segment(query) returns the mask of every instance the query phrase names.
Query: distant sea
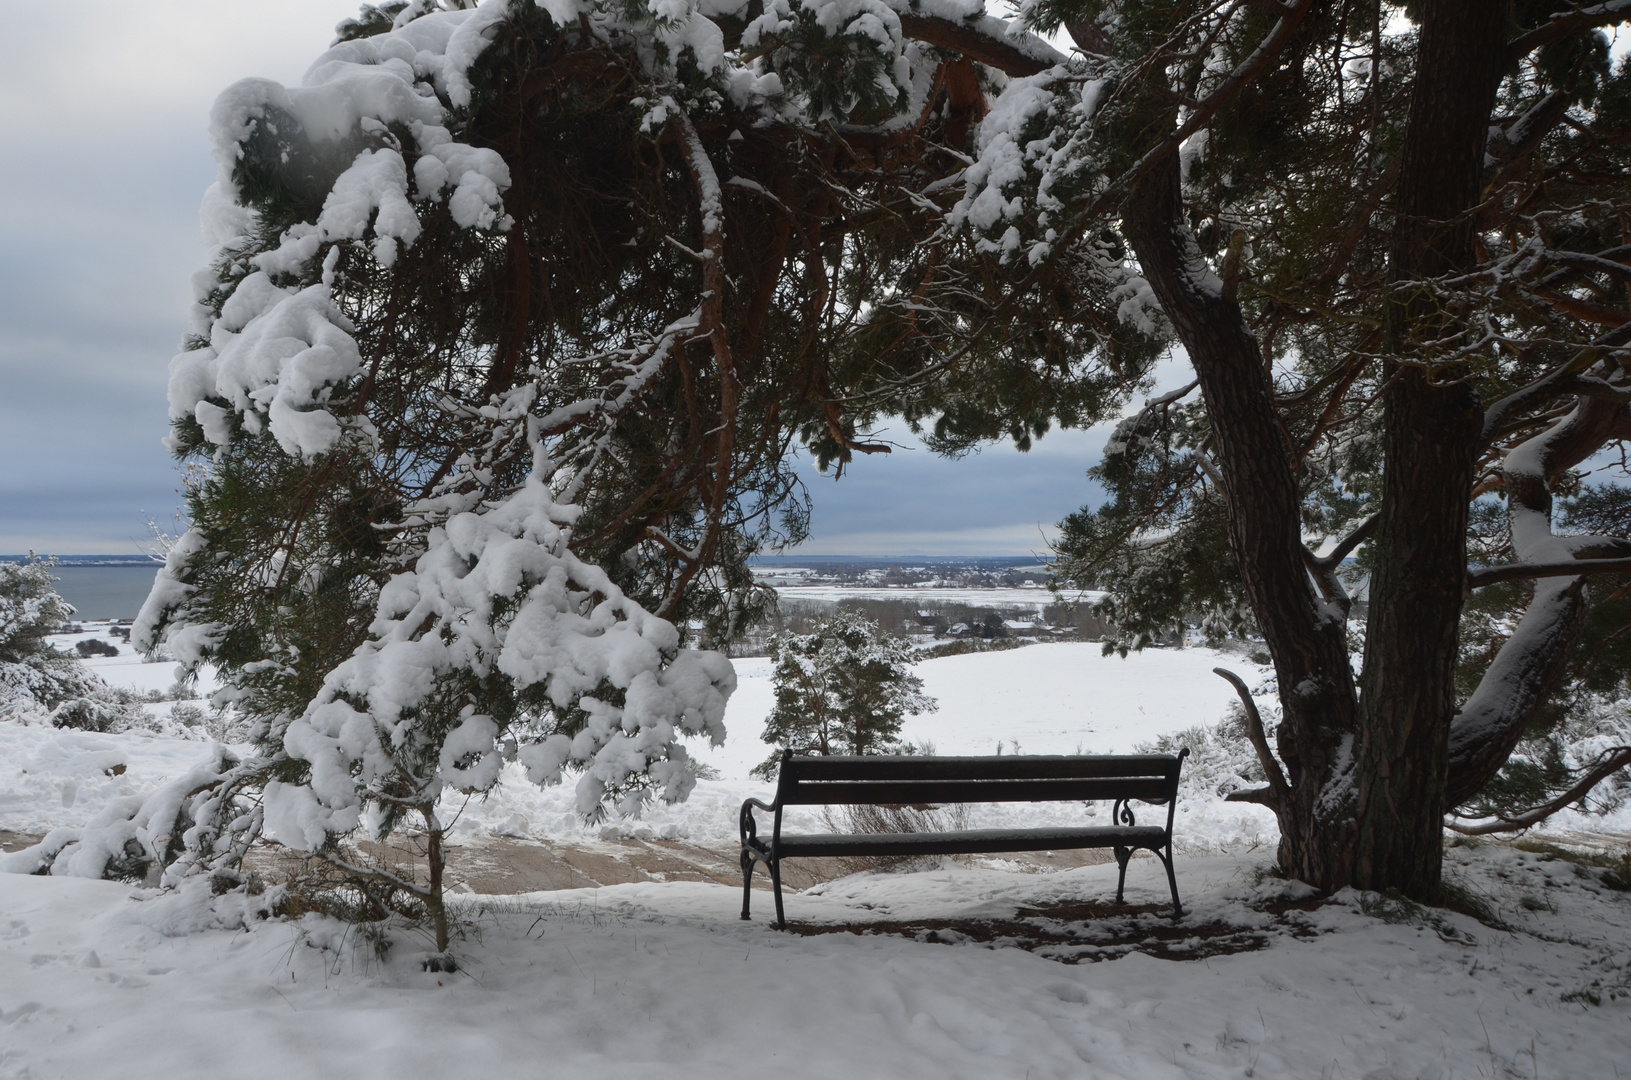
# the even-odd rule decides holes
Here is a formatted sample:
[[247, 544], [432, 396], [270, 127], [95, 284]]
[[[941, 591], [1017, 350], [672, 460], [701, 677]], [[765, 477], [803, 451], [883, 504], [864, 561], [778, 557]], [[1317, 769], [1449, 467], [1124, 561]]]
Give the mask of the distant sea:
[[76, 619], [134, 619], [151, 588], [158, 568], [154, 563], [143, 565], [87, 566], [57, 566], [52, 573], [59, 579], [55, 589], [76, 609]]
[[[159, 565], [146, 557], [96, 556], [62, 556], [51, 572], [58, 580], [55, 588], [76, 610], [75, 618], [80, 620], [133, 619], [148, 595]], [[23, 562], [27, 556], [0, 556], [0, 562]]]

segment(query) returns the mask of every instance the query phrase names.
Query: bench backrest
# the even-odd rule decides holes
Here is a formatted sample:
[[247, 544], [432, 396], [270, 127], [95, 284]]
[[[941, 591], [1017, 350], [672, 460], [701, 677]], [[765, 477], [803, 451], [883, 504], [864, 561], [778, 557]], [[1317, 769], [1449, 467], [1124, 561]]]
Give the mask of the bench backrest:
[[805, 757], [784, 753], [779, 776], [776, 805], [911, 804], [989, 802], [1077, 801], [1137, 799], [1146, 802], [1168, 802], [1175, 797], [1184, 750], [1180, 755], [1031, 756], [961, 757], [891, 756]]

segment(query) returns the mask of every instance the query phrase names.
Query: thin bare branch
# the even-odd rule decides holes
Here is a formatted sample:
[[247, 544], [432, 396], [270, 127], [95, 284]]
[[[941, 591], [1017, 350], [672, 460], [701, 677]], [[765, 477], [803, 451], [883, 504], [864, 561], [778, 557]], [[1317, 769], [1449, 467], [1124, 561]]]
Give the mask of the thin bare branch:
[[1468, 589], [1479, 588], [1506, 581], [1606, 573], [1631, 572], [1631, 558], [1586, 559], [1549, 563], [1522, 563], [1472, 569], [1468, 573]]
[[1604, 751], [1576, 784], [1554, 799], [1542, 805], [1513, 816], [1498, 816], [1494, 821], [1475, 825], [1464, 825], [1447, 820], [1444, 825], [1453, 831], [1466, 835], [1484, 835], [1521, 831], [1535, 825], [1586, 796], [1596, 785], [1615, 773], [1631, 765], [1631, 747], [1617, 747]]
[[1274, 801], [1266, 799], [1253, 799], [1273, 807], [1276, 803], [1283, 804], [1290, 798], [1290, 787], [1270, 749], [1260, 714], [1250, 693], [1243, 680], [1230, 670], [1219, 667], [1213, 669], [1215, 673], [1230, 683], [1235, 689], [1244, 709], [1248, 736], [1255, 750], [1268, 781], [1268, 793]]

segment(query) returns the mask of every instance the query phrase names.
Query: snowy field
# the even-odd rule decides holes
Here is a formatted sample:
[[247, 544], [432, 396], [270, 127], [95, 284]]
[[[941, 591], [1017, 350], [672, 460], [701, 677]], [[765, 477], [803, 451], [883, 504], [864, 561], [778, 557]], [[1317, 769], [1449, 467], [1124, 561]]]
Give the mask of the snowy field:
[[[1172, 942], [1171, 955], [1205, 955], [1219, 936], [1253, 946], [1185, 963], [1127, 950], [1164, 921], [1148, 915], [1084, 923], [1123, 944], [1084, 943], [1034, 952], [967, 941], [952, 946], [889, 933], [788, 935], [769, 929], [767, 895], [756, 900], [756, 921], [738, 922], [739, 889], [698, 882], [655, 882], [505, 897], [460, 896], [459, 974], [421, 972], [426, 941], [402, 929], [382, 960], [347, 927], [320, 917], [260, 919], [237, 898], [147, 894], [113, 883], [0, 874], [0, 1080], [75, 1077], [540, 1075], [550, 1077], [835, 1077], [1422, 1078], [1631, 1076], [1631, 896], [1605, 871], [1494, 843], [1452, 848], [1448, 878], [1492, 909], [1502, 927], [1350, 893], [1310, 910], [1280, 911], [1301, 887], [1266, 877], [1276, 835], [1268, 812], [1190, 791], [1179, 804], [1177, 870], [1193, 936]], [[951, 753], [1109, 753], [1219, 720], [1232, 693], [1209, 669], [1221, 663], [1257, 684], [1265, 675], [1239, 656], [1192, 648], [1105, 659], [1094, 644], [1047, 644], [926, 661], [917, 666], [940, 711], [908, 721], [906, 737]], [[701, 783], [686, 805], [654, 808], [643, 821], [584, 827], [562, 788], [539, 790], [510, 774], [497, 794], [462, 807], [456, 831], [592, 844], [626, 833], [730, 845], [741, 798], [771, 791], [746, 773], [770, 752], [757, 738], [771, 699], [768, 661], [742, 660], [724, 747], [695, 749], [721, 776]], [[206, 745], [144, 732], [101, 735], [0, 723], [0, 829], [29, 833], [84, 822], [110, 795], [144, 790], [192, 765]], [[993, 859], [914, 873], [853, 875], [789, 897], [789, 917], [806, 924], [1012, 917], [1022, 907], [1112, 896], [1114, 865], [1037, 873]], [[174, 665], [141, 663], [128, 649], [93, 664], [105, 679], [140, 690], [169, 688]], [[1088, 820], [1078, 804], [980, 808], [973, 824]], [[1162, 901], [1165, 878], [1143, 858], [1129, 870], [1129, 902]], [[1610, 820], [1562, 820], [1552, 830], [1631, 831], [1624, 812]]]
[[[939, 711], [907, 720], [903, 736], [945, 754], [1129, 752], [1138, 744], [1221, 720], [1234, 692], [1210, 670], [1221, 663], [1258, 682], [1263, 673], [1243, 657], [1204, 649], [1152, 650], [1123, 659], [1102, 657], [1098, 644], [1048, 643], [1017, 649], [928, 660], [916, 666], [928, 693], [939, 699]], [[772, 705], [771, 664], [767, 659], [735, 660], [740, 685], [725, 715], [730, 736], [723, 747], [692, 744], [694, 756], [718, 771], [720, 779], [701, 781], [686, 804], [652, 806], [643, 819], [586, 826], [574, 812], [571, 786], [540, 789], [524, 780], [518, 765], [507, 766], [501, 789], [484, 799], [450, 797], [444, 809], [457, 818], [456, 835], [491, 834], [582, 841], [608, 832], [724, 845], [736, 840], [738, 808], [746, 797], [770, 798], [774, 788], [748, 776], [773, 750], [758, 738]], [[0, 724], [0, 829], [27, 832], [83, 824], [112, 795], [144, 792], [166, 777], [181, 774], [206, 755], [206, 745], [135, 732], [105, 735]], [[1273, 842], [1273, 815], [1258, 806], [1187, 800], [1180, 803], [1179, 845], [1190, 852]], [[1011, 824], [1087, 824], [1102, 808], [1074, 804], [976, 806], [970, 827], [1000, 827]], [[109, 682], [143, 691], [168, 687], [175, 681], [174, 664], [143, 664], [125, 644], [119, 657], [92, 660], [90, 665]], [[814, 810], [789, 811], [789, 828], [819, 829]], [[118, 776], [109, 773], [115, 763], [127, 766]], [[156, 713], [173, 704], [148, 705]]]

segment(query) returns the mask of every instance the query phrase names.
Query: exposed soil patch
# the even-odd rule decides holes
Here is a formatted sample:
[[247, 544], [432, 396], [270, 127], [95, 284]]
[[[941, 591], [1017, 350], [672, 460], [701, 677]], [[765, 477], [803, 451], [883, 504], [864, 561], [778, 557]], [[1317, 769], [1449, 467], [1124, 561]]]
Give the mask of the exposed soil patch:
[[1020, 948], [1068, 964], [1115, 959], [1135, 951], [1161, 959], [1192, 960], [1262, 949], [1277, 937], [1309, 937], [1317, 933], [1303, 914], [1324, 902], [1318, 898], [1296, 901], [1278, 900], [1248, 909], [1257, 916], [1244, 925], [1216, 920], [1200, 923], [1171, 919], [1168, 904], [1121, 905], [1100, 901], [1069, 901], [1018, 910], [1012, 919], [937, 919], [838, 924], [789, 924], [788, 931], [805, 936], [836, 933], [897, 935], [928, 943]]
[[[451, 892], [505, 895], [651, 881], [705, 881], [740, 887], [741, 879], [738, 848], [705, 846], [681, 841], [628, 838], [584, 844], [556, 843], [525, 838], [496, 836], [454, 841], [447, 846], [447, 887]], [[364, 841], [355, 846], [401, 875], [423, 877], [423, 845], [411, 834], [399, 834], [383, 845]], [[782, 864], [784, 890], [794, 893], [855, 871], [848, 861], [836, 859], [796, 859]], [[1091, 850], [1025, 853], [1006, 859], [1004, 865], [1022, 872], [1047, 872], [1110, 861], [1109, 853]], [[298, 875], [304, 860], [299, 854], [275, 844], [252, 847], [244, 865], [272, 883]], [[13, 852], [40, 842], [41, 835], [0, 829], [0, 852]], [[760, 867], [752, 878], [756, 890], [770, 890], [768, 874]]]
[[0, 829], [0, 852], [13, 852], [38, 844], [43, 837], [37, 834], [23, 833]]
[[[570, 844], [511, 837], [485, 837], [453, 841], [447, 847], [446, 887], [452, 892], [503, 895], [653, 881], [703, 881], [739, 887], [742, 881], [738, 849], [656, 839], [627, 838], [584, 844]], [[382, 845], [364, 841], [355, 845], [369, 858], [405, 877], [425, 874], [423, 844], [411, 834], [398, 834]], [[781, 866], [784, 891], [795, 892], [856, 872], [851, 859], [815, 858], [789, 860]], [[1109, 852], [1090, 850], [1028, 853], [1005, 859], [1002, 865], [1023, 872], [1048, 872], [1111, 861]], [[301, 856], [274, 844], [252, 848], [245, 865], [273, 882], [287, 879], [300, 871]], [[769, 876], [761, 866], [752, 877], [755, 890], [770, 890]]]

